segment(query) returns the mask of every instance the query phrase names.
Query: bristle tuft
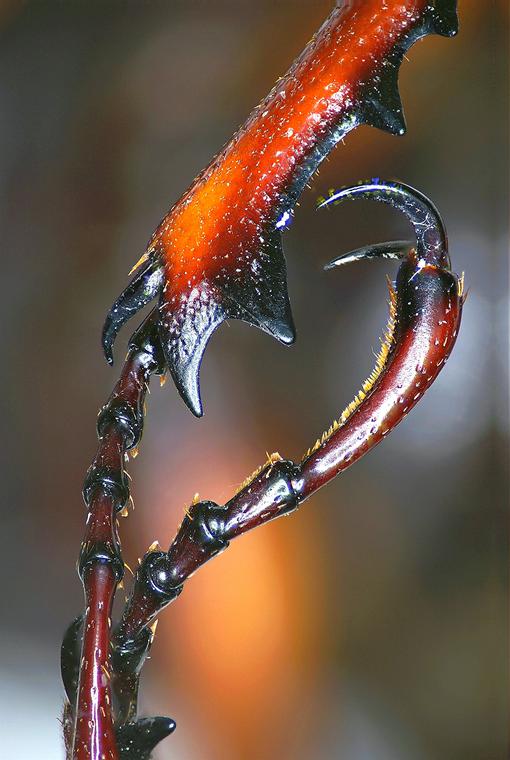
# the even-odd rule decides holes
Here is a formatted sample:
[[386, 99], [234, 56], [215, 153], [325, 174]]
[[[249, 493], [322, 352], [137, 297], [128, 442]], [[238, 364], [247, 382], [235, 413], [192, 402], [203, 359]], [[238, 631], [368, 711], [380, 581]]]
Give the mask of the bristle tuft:
[[457, 281], [457, 293], [460, 299], [463, 295], [464, 294], [465, 282], [465, 274], [463, 271]]
[[313, 447], [307, 451], [302, 460], [306, 459], [318, 449], [338, 431], [352, 415], [373, 389], [385, 367], [394, 342], [395, 329], [396, 325], [397, 301], [397, 297], [393, 284], [389, 278], [387, 278], [389, 293], [389, 317], [385, 332], [381, 340], [381, 347], [376, 357], [375, 367], [362, 385], [362, 389], [356, 394], [353, 400], [349, 403], [340, 416], [338, 420], [335, 420], [327, 431], [315, 443]]
[[260, 466], [256, 469], [243, 481], [235, 491], [234, 496], [244, 489], [249, 486], [252, 481], [269, 465], [275, 464], [277, 462], [282, 461], [281, 455], [277, 452], [270, 453], [266, 452], [266, 461]]

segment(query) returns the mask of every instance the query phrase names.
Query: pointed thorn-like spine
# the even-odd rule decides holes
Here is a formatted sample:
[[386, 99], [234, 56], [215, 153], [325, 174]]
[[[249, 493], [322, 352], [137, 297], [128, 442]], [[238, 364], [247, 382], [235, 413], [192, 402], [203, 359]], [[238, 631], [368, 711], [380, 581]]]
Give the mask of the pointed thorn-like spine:
[[141, 718], [135, 722], [125, 724], [117, 728], [116, 733], [117, 742], [121, 760], [149, 760], [151, 753], [159, 742], [171, 734], [175, 730], [176, 724], [171, 718], [164, 717]]
[[405, 54], [412, 44], [428, 34], [437, 34], [443, 36], [454, 36], [458, 30], [457, 4], [455, 0], [431, 0], [420, 21], [394, 49], [384, 65], [364, 89], [358, 107], [358, 117], [362, 123], [381, 129], [395, 135], [403, 135], [406, 131], [406, 123], [398, 87], [399, 69]]
[[402, 103], [398, 89], [398, 73], [400, 61], [394, 63], [390, 61], [383, 73], [379, 75], [371, 91], [366, 96], [360, 109], [362, 122], [366, 124], [398, 136], [405, 134], [407, 128]]
[[163, 286], [163, 267], [158, 258], [154, 258], [147, 265], [140, 269], [109, 310], [102, 330], [102, 346], [107, 361], [111, 366], [113, 363], [113, 346], [117, 335], [123, 325], [147, 304], [157, 296]]
[[173, 309], [168, 307], [163, 295], [159, 305], [158, 333], [165, 357], [165, 361], [179, 393], [185, 403], [193, 414], [197, 417], [203, 416], [203, 410], [200, 391], [199, 376], [201, 364], [206, 347], [213, 332], [221, 323], [226, 318], [224, 308], [212, 299], [208, 299], [201, 304], [199, 317], [197, 321], [197, 310], [192, 312], [193, 304], [184, 301], [182, 312], [176, 314]]

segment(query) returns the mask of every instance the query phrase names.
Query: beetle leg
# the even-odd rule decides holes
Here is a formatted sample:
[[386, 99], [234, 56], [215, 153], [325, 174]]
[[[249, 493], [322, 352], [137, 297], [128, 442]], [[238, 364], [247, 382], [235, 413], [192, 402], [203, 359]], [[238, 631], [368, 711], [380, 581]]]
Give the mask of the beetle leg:
[[335, 260], [328, 268], [364, 258], [387, 257], [401, 259], [395, 285], [390, 284], [390, 319], [374, 371], [340, 417], [307, 453], [298, 465], [275, 454], [241, 486], [237, 493], [223, 507], [208, 500], [192, 504], [167, 552], [150, 550], [143, 557], [138, 567], [132, 592], [113, 636], [114, 648], [135, 651], [141, 636], [163, 608], [178, 597], [186, 580], [200, 567], [226, 548], [231, 540], [253, 528], [293, 511], [308, 497], [374, 447], [406, 416], [438, 375], [450, 353], [457, 337], [463, 301], [463, 281], [450, 271], [445, 228], [437, 211], [430, 201], [412, 188], [399, 184], [371, 183], [342, 191], [328, 201], [333, 203], [345, 198], [364, 197], [390, 203], [405, 212], [415, 228], [416, 245], [401, 241], [363, 248]]

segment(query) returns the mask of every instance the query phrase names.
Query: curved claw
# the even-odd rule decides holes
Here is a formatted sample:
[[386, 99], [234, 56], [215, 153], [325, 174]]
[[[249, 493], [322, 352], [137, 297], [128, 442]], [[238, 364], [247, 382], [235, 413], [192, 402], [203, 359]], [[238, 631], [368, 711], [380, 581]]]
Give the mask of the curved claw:
[[412, 225], [416, 238], [416, 250], [418, 259], [424, 259], [428, 262], [450, 269], [450, 260], [448, 254], [448, 244], [447, 237], [443, 222], [437, 209], [431, 201], [426, 196], [416, 189], [403, 183], [372, 180], [371, 182], [347, 187], [336, 192], [319, 204], [318, 209], [334, 204], [335, 205], [345, 200], [364, 199], [386, 203], [403, 212]]
[[168, 307], [164, 294], [160, 297], [159, 311], [158, 332], [166, 363], [180, 396], [193, 414], [197, 417], [202, 417], [203, 411], [199, 380], [199, 373], [206, 346], [212, 334], [225, 318], [224, 310], [217, 300], [209, 297], [204, 286], [201, 294], [195, 294], [195, 298], [183, 300], [178, 311]]
[[432, 203], [418, 191], [405, 185], [376, 182], [347, 188], [332, 196], [320, 206], [358, 197], [369, 198], [388, 203], [404, 212], [413, 225], [417, 239], [417, 246], [401, 241], [365, 247], [338, 257], [326, 269], [365, 258], [385, 257], [402, 259], [394, 286], [390, 282], [390, 319], [374, 369], [358, 393], [330, 428], [305, 456], [301, 465], [301, 499], [307, 497], [374, 447], [399, 423], [419, 400], [438, 375], [455, 343], [460, 323], [463, 301], [463, 282], [450, 269], [445, 228], [441, 218]]
[[364, 259], [382, 258], [384, 259], [401, 260], [406, 257], [413, 246], [413, 242], [400, 240], [366, 246], [348, 252], [337, 257], [324, 266], [324, 270], [327, 271], [336, 267]]
[[140, 269], [109, 310], [102, 330], [102, 345], [108, 364], [113, 365], [113, 346], [117, 335], [123, 325], [147, 304], [157, 296], [163, 284], [163, 266], [158, 258], [154, 258], [144, 267]]

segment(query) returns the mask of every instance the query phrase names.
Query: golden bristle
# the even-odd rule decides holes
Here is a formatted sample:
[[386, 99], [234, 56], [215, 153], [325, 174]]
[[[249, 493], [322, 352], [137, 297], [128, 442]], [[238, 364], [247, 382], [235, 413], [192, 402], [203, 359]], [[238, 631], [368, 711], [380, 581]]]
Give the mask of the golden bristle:
[[149, 257], [149, 253], [145, 252], [130, 270], [128, 276], [131, 276], [141, 265], [147, 261]]
[[376, 358], [375, 367], [362, 385], [362, 389], [356, 394], [354, 398], [343, 411], [338, 420], [334, 421], [327, 432], [324, 433], [316, 442], [312, 448], [307, 451], [303, 458], [306, 459], [313, 453], [335, 433], [352, 415], [371, 391], [385, 368], [388, 357], [393, 345], [396, 324], [397, 302], [397, 296], [391, 280], [387, 278], [389, 293], [389, 317], [386, 329], [381, 340], [381, 346]]
[[464, 288], [465, 274], [463, 271], [457, 281], [457, 291], [459, 298], [462, 298], [464, 292]]
[[190, 517], [190, 511], [192, 507], [200, 501], [200, 496], [198, 492], [196, 492], [193, 496], [192, 501], [191, 499], [191, 504], [186, 504], [184, 508], [184, 515]]
[[243, 481], [235, 491], [234, 496], [236, 495], [250, 484], [267, 466], [283, 460], [281, 456], [278, 452], [274, 452], [270, 454], [266, 451], [266, 461], [260, 466], [255, 470]]
[[124, 566], [126, 570], [127, 569], [132, 576], [134, 576], [134, 573], [132, 569], [128, 564], [127, 562], [124, 562]]

